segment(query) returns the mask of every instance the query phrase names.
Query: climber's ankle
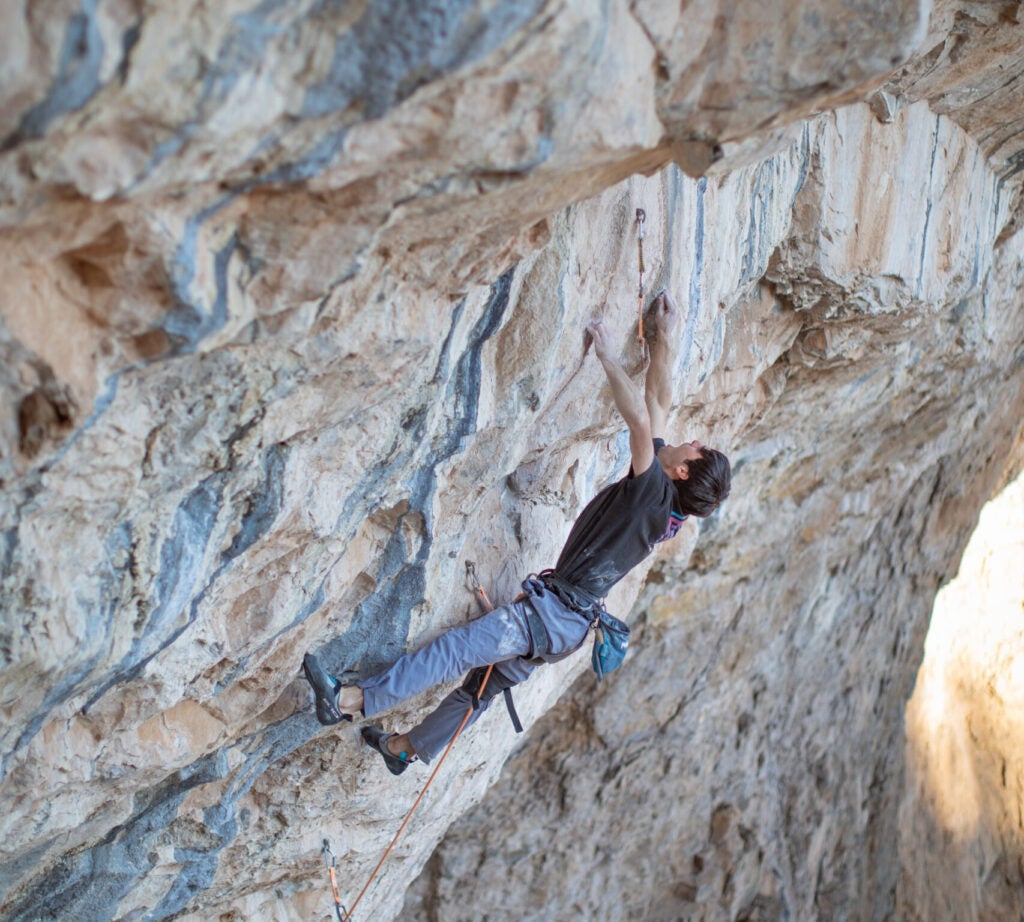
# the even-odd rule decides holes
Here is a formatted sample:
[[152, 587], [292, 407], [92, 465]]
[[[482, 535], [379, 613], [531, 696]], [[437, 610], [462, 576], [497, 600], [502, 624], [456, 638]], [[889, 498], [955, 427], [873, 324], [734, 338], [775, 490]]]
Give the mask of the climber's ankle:
[[354, 715], [362, 713], [364, 705], [364, 697], [362, 689], [358, 686], [343, 686], [338, 690], [337, 701], [337, 705], [339, 710], [344, 713]]
[[395, 756], [402, 758], [406, 761], [411, 761], [416, 754], [408, 734], [395, 734], [387, 739], [386, 745], [390, 753]]

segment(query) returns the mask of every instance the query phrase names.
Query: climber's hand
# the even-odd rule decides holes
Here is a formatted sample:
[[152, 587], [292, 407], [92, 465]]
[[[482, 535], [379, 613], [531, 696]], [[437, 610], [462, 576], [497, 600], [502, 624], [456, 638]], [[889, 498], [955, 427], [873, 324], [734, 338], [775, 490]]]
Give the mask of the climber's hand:
[[586, 329], [589, 334], [594, 345], [595, 353], [603, 365], [614, 360], [613, 347], [610, 336], [602, 320], [595, 323], [588, 325]]
[[655, 300], [655, 314], [658, 332], [672, 335], [678, 330], [681, 319], [680, 313], [673, 299], [667, 291], [662, 291]]

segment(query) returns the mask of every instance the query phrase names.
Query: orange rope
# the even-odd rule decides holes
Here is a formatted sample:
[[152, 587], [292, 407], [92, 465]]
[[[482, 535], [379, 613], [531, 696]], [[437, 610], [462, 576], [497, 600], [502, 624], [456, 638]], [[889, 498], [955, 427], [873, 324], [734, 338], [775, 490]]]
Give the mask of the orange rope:
[[[385, 850], [379, 861], [345, 917], [344, 922], [351, 922], [356, 908], [369, 889], [420, 804], [473, 713], [472, 705], [467, 711], [454, 735], [441, 756], [421, 792], [417, 797], [390, 843]], [[470, 561], [466, 561], [467, 576], [471, 583], [474, 591], [479, 594], [488, 612], [493, 610], [493, 606], [475, 575], [474, 564]], [[493, 665], [488, 665], [477, 696], [481, 696], [493, 671]]]

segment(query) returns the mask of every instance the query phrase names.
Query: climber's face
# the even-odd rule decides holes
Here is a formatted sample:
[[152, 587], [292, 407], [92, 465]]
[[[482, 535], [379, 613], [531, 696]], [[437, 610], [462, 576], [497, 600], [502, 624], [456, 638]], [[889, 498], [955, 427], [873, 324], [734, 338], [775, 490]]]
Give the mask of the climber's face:
[[666, 472], [672, 479], [679, 480], [689, 479], [689, 463], [702, 457], [701, 450], [704, 446], [699, 441], [695, 440], [690, 442], [674, 446], [666, 445], [658, 452], [658, 459]]

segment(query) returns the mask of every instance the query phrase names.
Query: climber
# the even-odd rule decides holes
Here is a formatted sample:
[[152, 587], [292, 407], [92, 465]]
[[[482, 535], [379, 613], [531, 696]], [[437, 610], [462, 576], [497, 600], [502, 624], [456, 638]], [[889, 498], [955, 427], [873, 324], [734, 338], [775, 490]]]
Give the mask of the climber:
[[[323, 669], [314, 655], [306, 654], [302, 667], [314, 692], [317, 717], [325, 726], [354, 718], [357, 713], [369, 718], [419, 693], [472, 670], [465, 684], [448, 695], [418, 726], [403, 734], [386, 733], [374, 725], [362, 728], [363, 741], [380, 754], [391, 773], [400, 774], [417, 758], [428, 764], [451, 740], [470, 706], [479, 705], [471, 717], [475, 720], [495, 695], [525, 680], [537, 665], [560, 660], [580, 648], [597, 616], [605, 614], [602, 601], [612, 586], [651, 552], [654, 545], [675, 535], [686, 516], [708, 516], [729, 495], [731, 474], [727, 456], [696, 441], [668, 446], [662, 438], [671, 401], [672, 344], [681, 318], [671, 297], [664, 292], [654, 300], [657, 334], [646, 379], [644, 399], [619, 363], [606, 328], [600, 321], [586, 328], [610, 383], [615, 404], [628, 427], [632, 465], [627, 476], [602, 490], [578, 516], [554, 569], [525, 580], [523, 596], [465, 625], [448, 630], [415, 653], [403, 655], [387, 670], [357, 685], [345, 686]], [[484, 668], [497, 663], [482, 694], [475, 700]]]

